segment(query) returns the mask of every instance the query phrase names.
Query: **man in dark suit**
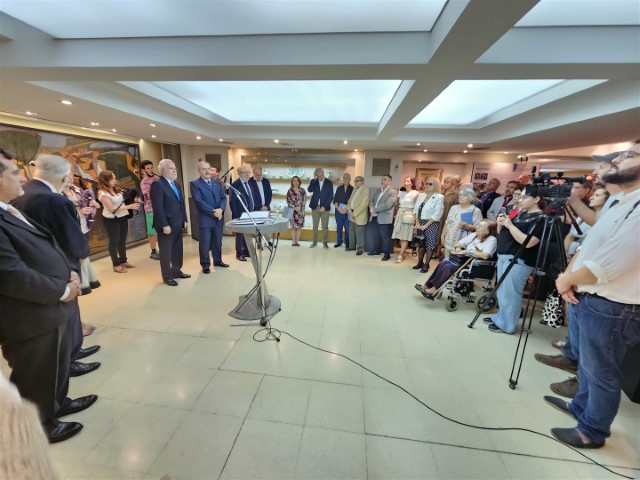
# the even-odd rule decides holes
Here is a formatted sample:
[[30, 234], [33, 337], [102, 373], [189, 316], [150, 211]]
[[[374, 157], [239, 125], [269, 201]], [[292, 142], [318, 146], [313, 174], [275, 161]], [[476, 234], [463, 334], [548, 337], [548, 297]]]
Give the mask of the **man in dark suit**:
[[[240, 218], [245, 211], [242, 201], [250, 211], [256, 211], [256, 200], [248, 183], [251, 176], [251, 166], [246, 164], [239, 167], [237, 171], [240, 178], [232, 183], [232, 187], [240, 193], [236, 193], [232, 188], [229, 201], [232, 213], [232, 219]], [[247, 261], [246, 258], [249, 257], [249, 251], [243, 234], [236, 234], [235, 240], [236, 252], [236, 258], [240, 261]]]
[[200, 262], [203, 273], [210, 274], [210, 262], [209, 251], [213, 253], [214, 266], [226, 268], [230, 265], [223, 262], [221, 257], [222, 249], [223, 217], [227, 200], [219, 181], [211, 179], [211, 165], [207, 162], [199, 162], [198, 167], [200, 178], [190, 182], [190, 191], [198, 212], [199, 228], [199, 246]]
[[270, 211], [270, 204], [272, 200], [272, 189], [269, 180], [263, 177], [263, 172], [262, 167], [257, 166], [253, 168], [253, 176], [248, 183], [251, 188], [254, 199], [256, 211]]
[[183, 256], [182, 229], [186, 226], [187, 220], [184, 195], [180, 188], [175, 182], [177, 178], [177, 170], [173, 161], [169, 159], [164, 159], [159, 162], [158, 167], [161, 178], [151, 185], [151, 196], [154, 215], [154, 227], [157, 231], [162, 278], [164, 283], [170, 286], [178, 286], [177, 278], [188, 278], [192, 276], [182, 272]]
[[82, 425], [76, 422], [61, 422], [56, 418], [86, 409], [83, 403], [79, 409], [75, 400], [63, 407], [68, 389], [68, 377], [72, 339], [69, 328], [74, 312], [73, 303], [80, 291], [80, 281], [78, 275], [73, 275], [65, 256], [50, 233], [8, 203], [22, 193], [19, 172], [9, 153], [0, 149], [0, 312], [0, 343], [3, 355], [12, 370], [10, 379], [16, 386], [23, 397], [35, 403], [38, 407], [42, 424], [50, 442], [54, 443], [68, 439], [80, 432]]
[[[71, 182], [71, 163], [61, 156], [53, 155], [39, 155], [35, 162], [34, 179], [24, 184], [24, 195], [18, 197], [12, 201], [12, 205], [23, 212], [51, 233], [64, 253], [72, 270], [79, 275], [81, 271], [80, 260], [89, 256], [89, 245], [86, 237], [82, 232], [78, 215], [75, 205], [65, 196], [61, 192], [67, 182]], [[93, 354], [98, 351], [100, 347], [96, 345], [85, 349], [81, 349], [83, 339], [80, 312], [77, 300], [73, 302], [75, 310], [75, 320], [71, 326], [73, 334], [73, 342], [71, 357], [70, 376], [79, 376], [89, 373], [100, 367], [100, 362], [82, 363], [77, 360]]]
[[323, 247], [328, 250], [328, 226], [332, 202], [334, 194], [332, 182], [325, 178], [323, 168], [317, 168], [314, 172], [314, 178], [308, 187], [307, 191], [312, 194], [310, 205], [312, 211], [313, 231], [313, 240], [310, 248], [316, 247], [318, 238], [318, 229], [320, 221], [322, 220], [323, 236]]
[[500, 181], [495, 178], [491, 178], [485, 186], [484, 190], [479, 199], [481, 203], [481, 209], [483, 217], [487, 219], [487, 213], [495, 199], [501, 195], [496, 191], [500, 186]]

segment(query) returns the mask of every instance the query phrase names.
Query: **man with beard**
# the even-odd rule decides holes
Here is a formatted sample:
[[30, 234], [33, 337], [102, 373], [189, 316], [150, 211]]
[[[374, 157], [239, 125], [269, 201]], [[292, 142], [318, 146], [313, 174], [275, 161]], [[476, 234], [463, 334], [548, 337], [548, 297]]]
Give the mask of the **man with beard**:
[[640, 140], [633, 147], [613, 161], [610, 170], [602, 176], [605, 183], [619, 185], [623, 193], [619, 203], [608, 210], [593, 227], [565, 272], [558, 277], [555, 285], [568, 305], [569, 331], [573, 350], [579, 360], [578, 375], [580, 380], [578, 391], [571, 403], [556, 397], [546, 396], [545, 401], [578, 420], [576, 428], [555, 428], [550, 431], [561, 442], [577, 448], [601, 448], [611, 433], [610, 428], [617, 413], [620, 401], [621, 365], [628, 347], [640, 342], [640, 283], [637, 275], [640, 270], [640, 253], [638, 232], [640, 228]]

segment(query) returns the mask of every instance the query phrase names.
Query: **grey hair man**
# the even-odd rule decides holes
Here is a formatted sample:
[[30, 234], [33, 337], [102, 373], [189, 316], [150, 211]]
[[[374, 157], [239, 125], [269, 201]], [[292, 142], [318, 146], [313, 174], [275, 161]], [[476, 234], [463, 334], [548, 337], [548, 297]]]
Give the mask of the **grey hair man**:
[[366, 230], [369, 214], [369, 201], [370, 193], [369, 188], [364, 185], [364, 178], [361, 176], [356, 176], [354, 181], [355, 187], [351, 194], [347, 204], [349, 231], [349, 244], [347, 250], [351, 251], [355, 250], [358, 256], [363, 254]]
[[322, 222], [323, 236], [322, 240], [324, 248], [328, 249], [328, 227], [329, 219], [333, 197], [333, 185], [331, 181], [325, 177], [325, 171], [321, 168], [316, 168], [314, 172], [314, 179], [312, 179], [307, 189], [312, 195], [309, 206], [312, 212], [313, 241], [309, 248], [313, 248], [317, 245], [318, 237], [318, 228], [321, 220]]

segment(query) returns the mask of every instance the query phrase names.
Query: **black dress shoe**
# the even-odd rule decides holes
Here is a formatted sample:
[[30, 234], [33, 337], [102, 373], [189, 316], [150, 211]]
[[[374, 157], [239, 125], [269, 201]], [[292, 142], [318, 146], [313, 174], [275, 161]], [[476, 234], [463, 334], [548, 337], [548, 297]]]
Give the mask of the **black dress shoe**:
[[573, 414], [569, 408], [569, 402], [559, 398], [551, 396], [544, 396], [543, 398], [545, 402], [546, 402], [553, 407], [560, 411], [569, 415], [574, 418], [575, 418]]
[[69, 373], [69, 377], [76, 377], [84, 375], [94, 371], [99, 368], [101, 364], [100, 362], [84, 363], [76, 361], [73, 361], [70, 366]]
[[81, 289], [81, 295], [87, 295], [91, 293], [92, 292], [92, 288], [90, 287], [86, 287]]
[[218, 267], [227, 268], [229, 267], [229, 265], [223, 262], [216, 262], [215, 261], [214, 266]]
[[78, 355], [76, 356], [76, 360], [81, 360], [79, 359], [85, 358], [96, 353], [101, 347], [99, 345], [95, 345], [87, 348], [81, 348], [79, 351]]
[[191, 278], [191, 276], [192, 275], [188, 274], [182, 272], [177, 273], [179, 274], [174, 275], [174, 278], [178, 278], [183, 279]]
[[381, 261], [386, 261], [390, 260], [390, 255], [386, 254], [382, 257]]
[[563, 443], [576, 448], [591, 449], [596, 449], [604, 446], [605, 442], [600, 442], [590, 441], [586, 442], [582, 440], [577, 429], [575, 428], [554, 428], [550, 431], [556, 439]]
[[361, 250], [357, 250], [356, 253], [357, 256], [359, 256], [363, 254], [363, 251]]
[[368, 252], [368, 255], [371, 256], [380, 255], [380, 252]]
[[341, 243], [336, 243], [335, 245], [334, 243], [334, 248], [338, 248], [343, 244]]
[[236, 259], [239, 261], [245, 262], [247, 261], [246, 257], [242, 256], [236, 256]]
[[98, 398], [98, 395], [88, 395], [86, 396], [80, 397], [73, 400], [69, 400], [66, 405], [62, 407], [57, 417], [60, 417], [80, 412], [88, 408], [95, 403]]
[[412, 269], [416, 270], [421, 269], [422, 269], [423, 265], [424, 264], [417, 264], [413, 266]]
[[61, 422], [56, 420], [52, 423], [44, 426], [45, 432], [48, 438], [50, 444], [61, 442], [74, 436], [82, 430], [83, 425], [77, 422]]
[[209, 274], [210, 272], [210, 268], [208, 267], [204, 267], [203, 266], [202, 271], [205, 274]]
[[172, 279], [167, 279], [169, 280], [165, 280], [164, 283], [169, 286], [178, 286], [178, 282], [176, 280]]
[[98, 281], [93, 281], [95, 282], [89, 282], [89, 284], [90, 288], [95, 289], [99, 288], [101, 285], [102, 284]]

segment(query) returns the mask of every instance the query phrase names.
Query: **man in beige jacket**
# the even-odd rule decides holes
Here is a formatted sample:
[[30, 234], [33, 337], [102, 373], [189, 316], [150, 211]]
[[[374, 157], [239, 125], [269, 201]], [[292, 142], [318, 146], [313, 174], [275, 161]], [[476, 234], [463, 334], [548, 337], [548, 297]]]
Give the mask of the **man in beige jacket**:
[[355, 179], [355, 187], [351, 194], [347, 203], [348, 210], [349, 230], [349, 244], [346, 251], [351, 251], [356, 250], [356, 255], [362, 255], [364, 250], [365, 236], [366, 228], [368, 221], [368, 215], [369, 211], [368, 206], [370, 193], [368, 188], [364, 184], [364, 178], [358, 175]]

